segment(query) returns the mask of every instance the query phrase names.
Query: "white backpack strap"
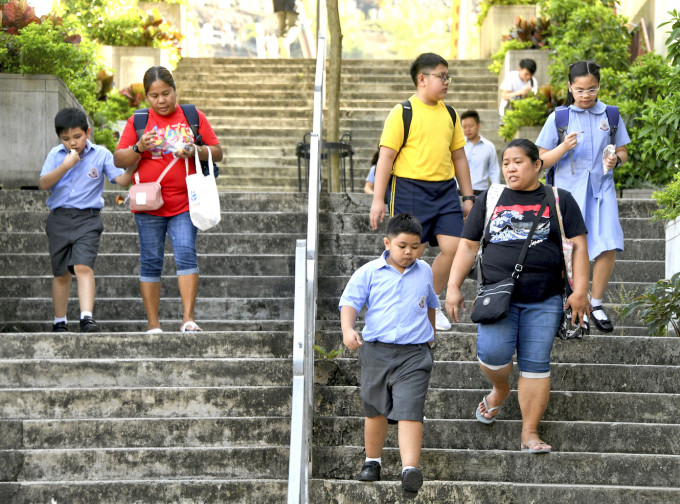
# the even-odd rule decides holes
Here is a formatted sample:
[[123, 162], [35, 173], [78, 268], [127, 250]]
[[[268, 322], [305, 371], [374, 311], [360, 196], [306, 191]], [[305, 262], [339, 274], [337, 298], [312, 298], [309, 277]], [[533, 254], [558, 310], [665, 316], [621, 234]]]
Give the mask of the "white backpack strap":
[[506, 186], [502, 184], [497, 183], [493, 183], [490, 187], [487, 192], [486, 201], [486, 209], [484, 227], [485, 229], [500, 197]]

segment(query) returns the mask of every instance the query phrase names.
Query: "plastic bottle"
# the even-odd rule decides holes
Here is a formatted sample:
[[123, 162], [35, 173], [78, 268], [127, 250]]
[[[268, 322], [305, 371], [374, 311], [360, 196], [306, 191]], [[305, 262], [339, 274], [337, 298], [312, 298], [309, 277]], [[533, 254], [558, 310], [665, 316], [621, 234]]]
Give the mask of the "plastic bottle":
[[606, 174], [608, 170], [606, 166], [606, 161], [607, 157], [614, 157], [615, 155], [615, 146], [612, 144], [608, 144], [603, 151], [602, 158], [603, 169], [603, 173]]

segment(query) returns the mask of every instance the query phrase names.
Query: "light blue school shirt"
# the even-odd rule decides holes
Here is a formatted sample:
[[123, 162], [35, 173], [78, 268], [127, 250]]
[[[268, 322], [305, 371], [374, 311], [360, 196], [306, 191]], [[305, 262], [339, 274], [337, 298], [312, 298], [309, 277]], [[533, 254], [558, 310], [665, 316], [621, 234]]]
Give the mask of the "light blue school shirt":
[[[604, 174], [602, 162], [602, 151], [611, 142], [610, 131], [605, 104], [599, 100], [591, 109], [582, 109], [572, 104], [569, 108], [569, 121], [567, 133], [578, 132], [576, 147], [562, 157], [555, 167], [555, 186], [569, 191], [579, 205], [588, 230], [587, 236], [589, 257], [591, 261], [606, 251], [613, 250], [622, 251], [624, 246], [623, 232], [618, 216], [618, 211], [613, 173], [616, 168]], [[555, 123], [555, 112], [549, 116], [536, 141], [536, 146], [552, 151], [558, 144], [558, 135]], [[616, 147], [627, 145], [631, 141], [621, 117], [613, 142]]]
[[492, 183], [500, 183], [500, 170], [495, 146], [492, 142], [480, 135], [478, 143], [473, 143], [468, 140], [464, 147], [465, 154], [468, 162], [473, 190], [483, 191], [490, 187], [489, 178]]
[[[104, 147], [92, 143], [86, 139], [86, 146], [82, 153], [81, 160], [58, 181], [50, 190], [50, 194], [46, 202], [50, 210], [57, 208], [96, 209], [102, 209], [104, 205], [102, 194], [104, 186], [104, 174], [112, 183], [116, 177], [125, 174], [125, 170], [116, 167], [113, 162], [113, 155]], [[62, 143], [50, 150], [41, 171], [41, 177], [55, 169], [63, 162], [69, 152]]]
[[362, 334], [364, 341], [379, 341], [384, 343], [405, 344], [420, 344], [432, 341], [434, 337], [434, 330], [428, 318], [428, 308], [440, 308], [440, 302], [433, 289], [433, 278], [430, 266], [422, 260], [417, 260], [410, 266], [402, 274], [386, 262], [389, 251], [385, 251], [380, 257], [360, 267], [351, 277], [340, 299], [339, 306], [351, 306], [359, 313], [366, 305], [365, 324]]

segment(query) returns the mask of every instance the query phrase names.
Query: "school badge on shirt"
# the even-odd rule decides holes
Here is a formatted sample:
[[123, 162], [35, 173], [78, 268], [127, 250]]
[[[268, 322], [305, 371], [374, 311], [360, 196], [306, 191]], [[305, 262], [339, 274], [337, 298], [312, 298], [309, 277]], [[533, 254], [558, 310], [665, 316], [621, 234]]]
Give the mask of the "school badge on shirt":
[[605, 132], [609, 131], [609, 125], [607, 120], [605, 119], [604, 118], [601, 122], [600, 127], [601, 130]]
[[419, 301], [418, 304], [418, 305], [421, 309], [425, 308], [426, 302], [426, 297], [424, 296], [422, 296]]
[[95, 179], [99, 177], [98, 171], [96, 167], [93, 167], [88, 173], [88, 177]]

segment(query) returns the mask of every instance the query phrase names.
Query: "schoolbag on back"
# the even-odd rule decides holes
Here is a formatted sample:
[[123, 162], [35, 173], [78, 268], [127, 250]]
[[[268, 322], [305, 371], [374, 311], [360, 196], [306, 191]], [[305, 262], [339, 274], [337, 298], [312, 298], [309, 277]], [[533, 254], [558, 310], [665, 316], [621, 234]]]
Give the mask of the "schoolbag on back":
[[[400, 151], [404, 147], [408, 138], [411, 123], [413, 114], [412, 107], [409, 100], [405, 100], [405, 101], [401, 103], [403, 110], [402, 115], [404, 132], [402, 145]], [[444, 104], [451, 117], [453, 124], [454, 130], [456, 123], [456, 114], [455, 110], [452, 106]], [[399, 152], [398, 150], [397, 156]]]
[[[555, 108], [555, 124], [558, 135], [557, 145], [561, 144], [567, 135], [569, 120], [569, 107], [565, 106], [560, 106]], [[606, 105], [606, 111], [607, 119], [609, 124], [610, 138], [610, 144], [615, 144], [614, 140], [618, 129], [620, 115], [618, 107], [609, 105]], [[554, 185], [555, 165], [546, 171], [546, 184]]]
[[[180, 106], [191, 129], [194, 136], [194, 141], [195, 145], [204, 146], [202, 135], [199, 134], [199, 117], [195, 105], [191, 104], [184, 104]], [[137, 136], [138, 141], [144, 133], [148, 120], [148, 114], [149, 108], [139, 109], [134, 111], [134, 126]], [[208, 161], [201, 161], [201, 168], [204, 176], [209, 175], [210, 171]], [[216, 179], [219, 174], [219, 168], [217, 164], [213, 163], [213, 172]]]

